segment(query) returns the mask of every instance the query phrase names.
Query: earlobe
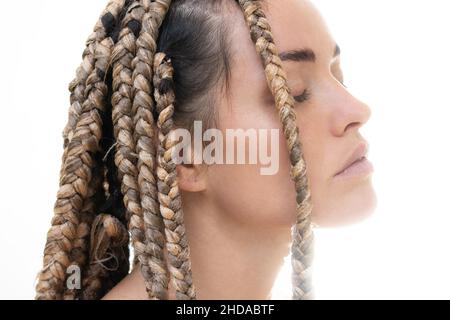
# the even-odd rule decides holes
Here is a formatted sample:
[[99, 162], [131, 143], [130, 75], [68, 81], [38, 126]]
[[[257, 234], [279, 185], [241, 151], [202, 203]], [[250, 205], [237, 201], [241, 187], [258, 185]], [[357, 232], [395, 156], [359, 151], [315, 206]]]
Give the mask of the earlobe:
[[180, 190], [188, 192], [198, 192], [206, 190], [206, 175], [205, 168], [201, 165], [177, 165], [177, 177], [178, 183]]

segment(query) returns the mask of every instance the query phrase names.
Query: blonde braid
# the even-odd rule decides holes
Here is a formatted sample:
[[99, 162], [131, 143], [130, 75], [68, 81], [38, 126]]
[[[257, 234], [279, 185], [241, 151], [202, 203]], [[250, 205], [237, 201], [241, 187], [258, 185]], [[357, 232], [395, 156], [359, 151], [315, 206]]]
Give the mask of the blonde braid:
[[[129, 273], [129, 253], [128, 242], [116, 242], [116, 239], [123, 239], [128, 238], [128, 234], [124, 226], [106, 229], [113, 224], [108, 222], [114, 221], [116, 225], [120, 224], [127, 225], [127, 220], [124, 216], [121, 204], [123, 197], [118, 189], [120, 184], [116, 177], [117, 171], [113, 163], [114, 155], [113, 132], [111, 116], [112, 111], [111, 100], [112, 91], [111, 50], [108, 57], [108, 69], [97, 69], [97, 74], [105, 83], [109, 90], [106, 99], [107, 106], [106, 110], [102, 110], [104, 129], [102, 140], [103, 153], [99, 154], [103, 167], [103, 187], [108, 199], [102, 199], [102, 206], [94, 210], [100, 213], [91, 224], [89, 264], [83, 273], [81, 298], [87, 300], [100, 298]], [[107, 13], [100, 18], [109, 38], [115, 43], [118, 37], [122, 21], [133, 1], [125, 0], [119, 14], [115, 16]], [[126, 235], [122, 234], [125, 229]]]
[[[106, 37], [105, 31], [99, 21], [96, 26], [94, 32], [88, 41], [88, 48], [85, 53], [85, 70], [90, 72], [86, 79], [86, 84], [80, 84], [79, 91], [84, 88], [85, 100], [81, 102], [81, 110], [74, 126], [74, 113], [71, 113], [68, 125], [65, 131], [67, 135], [66, 145], [63, 157], [63, 163], [60, 174], [60, 188], [58, 192], [51, 227], [47, 236], [47, 241], [44, 252], [44, 266], [39, 275], [39, 279], [36, 288], [36, 299], [68, 299], [75, 298], [75, 293], [71, 290], [65, 293], [64, 287], [67, 276], [66, 271], [69, 265], [78, 265], [81, 269], [85, 265], [87, 254], [87, 239], [91, 222], [93, 218], [94, 199], [90, 199], [100, 184], [99, 179], [94, 177], [96, 164], [93, 155], [99, 151], [99, 141], [102, 135], [101, 131], [102, 122], [98, 111], [103, 109], [103, 99], [106, 95], [107, 88], [98, 75], [97, 71], [106, 69], [110, 52], [113, 45], [112, 40]], [[105, 11], [116, 17], [124, 1], [111, 1]], [[85, 78], [84, 73], [79, 72], [80, 82]], [[92, 52], [92, 58], [86, 52]], [[93, 61], [93, 67], [89, 65]]]
[[297, 219], [293, 231], [293, 241], [291, 249], [293, 273], [292, 277], [293, 293], [293, 299], [313, 299], [311, 267], [313, 255], [313, 243], [314, 237], [311, 222], [311, 214], [312, 206], [306, 171], [306, 164], [304, 160], [296, 122], [296, 115], [293, 109], [294, 101], [287, 83], [286, 74], [282, 68], [281, 61], [278, 54], [268, 22], [262, 10], [260, 1], [244, 0], [238, 0], [243, 10], [246, 21], [251, 33], [251, 37], [256, 46], [257, 51], [260, 55], [264, 64], [267, 81], [275, 100], [286, 139], [291, 161], [291, 177], [295, 183], [297, 207]]
[[132, 107], [135, 94], [135, 87], [133, 87], [133, 67], [132, 63], [136, 56], [136, 40], [140, 33], [142, 21], [145, 12], [141, 2], [136, 2], [131, 4], [125, 17], [122, 23], [123, 28], [120, 33], [118, 42], [113, 50], [112, 57], [113, 72], [112, 119], [114, 127], [114, 133], [117, 144], [115, 158], [115, 163], [118, 169], [119, 179], [121, 182], [121, 190], [124, 197], [123, 199], [126, 210], [126, 215], [129, 222], [128, 228], [131, 234], [131, 239], [135, 254], [134, 266], [138, 261], [144, 266], [147, 264], [145, 251], [146, 249], [145, 228], [140, 196], [140, 189], [138, 183], [139, 168], [137, 167], [138, 157], [136, 150], [135, 132]]
[[[86, 42], [86, 47], [82, 55], [82, 62], [77, 69], [75, 78], [69, 83], [70, 99], [70, 104], [68, 121], [63, 131], [64, 147], [66, 147], [71, 139], [82, 111], [82, 105], [86, 98], [85, 94], [86, 82], [87, 79], [94, 69], [95, 65], [95, 50], [97, 44], [109, 36], [112, 30], [108, 30], [105, 26], [106, 24], [108, 28], [113, 28], [114, 22], [109, 20], [116, 20], [119, 13], [124, 6], [125, 0], [111, 0], [101, 14], [99, 19], [96, 24], [93, 32], [88, 38]], [[66, 153], [64, 157], [65, 160]]]
[[168, 273], [163, 251], [165, 246], [164, 225], [159, 209], [155, 172], [156, 163], [155, 136], [155, 121], [153, 117], [154, 108], [152, 79], [153, 75], [153, 61], [156, 50], [156, 42], [161, 24], [169, 8], [171, 0], [161, 0], [157, 1], [143, 0], [141, 3], [145, 11], [142, 23], [141, 33], [136, 43], [137, 49], [135, 58], [132, 62], [133, 103], [132, 110], [134, 125], [134, 139], [136, 143], [135, 151], [138, 156], [138, 182], [143, 213], [146, 239], [146, 250], [142, 249], [138, 257], [150, 299], [156, 299], [160, 300], [167, 299], [168, 283]]
[[173, 88], [173, 68], [170, 61], [164, 53], [157, 53], [155, 57], [154, 66], [154, 74], [155, 99], [157, 103], [157, 111], [159, 115], [157, 123], [159, 131], [159, 143], [157, 160], [158, 196], [160, 204], [160, 210], [164, 219], [166, 239], [167, 239], [166, 247], [168, 252], [168, 260], [169, 269], [176, 292], [176, 296], [177, 300], [183, 300], [196, 299], [195, 289], [192, 280], [191, 264], [189, 258], [189, 248], [183, 220], [183, 214], [181, 206], [181, 199], [176, 176], [176, 165], [173, 161], [172, 156], [172, 148], [179, 142], [171, 139], [171, 135], [173, 128], [173, 124], [174, 102], [175, 98]]

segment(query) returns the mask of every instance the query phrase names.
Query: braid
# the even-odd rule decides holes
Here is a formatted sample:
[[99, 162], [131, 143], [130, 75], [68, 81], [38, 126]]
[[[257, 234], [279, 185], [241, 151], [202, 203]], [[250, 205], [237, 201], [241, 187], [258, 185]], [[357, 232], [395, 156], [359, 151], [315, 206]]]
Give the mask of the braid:
[[[92, 203], [97, 197], [97, 203], [104, 203], [103, 207], [90, 205], [89, 215], [81, 215], [87, 219], [86, 224], [91, 229], [90, 236], [90, 245], [89, 264], [85, 266], [82, 276], [83, 289], [80, 293], [82, 299], [96, 299], [105, 293], [127, 274], [129, 269], [128, 258], [129, 253], [127, 244], [120, 247], [113, 246], [115, 237], [123, 238], [123, 235], [108, 232], [108, 237], [103, 237], [105, 224], [96, 222], [103, 215], [98, 215], [95, 221], [94, 218], [98, 212], [102, 213], [108, 211], [114, 215], [114, 208], [108, 207], [108, 203], [113, 202], [122, 195], [115, 192], [115, 185], [110, 183], [111, 179], [111, 173], [115, 172], [114, 167], [101, 165], [98, 176], [93, 170], [93, 181], [97, 182], [88, 196], [88, 203]], [[101, 148], [109, 145], [110, 130], [109, 125], [111, 106], [109, 102], [111, 95], [110, 89], [111, 83], [109, 67], [113, 48], [116, 41], [118, 32], [117, 28], [131, 3], [131, 1], [116, 1], [115, 11], [104, 13], [96, 26], [101, 32], [103, 39], [101, 43], [96, 43], [94, 54], [96, 61], [95, 68], [86, 81], [86, 89], [85, 96], [89, 97], [88, 92], [91, 79], [100, 85], [103, 90], [98, 98], [102, 99], [102, 108], [93, 109], [101, 118], [99, 122], [101, 128], [99, 145], [92, 151], [93, 155], [97, 159], [97, 164], [102, 163], [103, 152], [107, 148]], [[111, 257], [121, 262], [118, 267], [108, 267]], [[66, 290], [64, 298], [70, 299], [77, 298], [71, 290]], [[127, 224], [120, 213], [117, 217], [121, 222]], [[106, 191], [102, 187], [106, 176], [107, 182]], [[108, 194], [108, 202], [105, 203], [104, 191]], [[121, 230], [119, 227], [111, 230]], [[103, 43], [107, 44], [102, 47]]]
[[[102, 149], [107, 151], [102, 160], [105, 164], [104, 173], [104, 187], [107, 198], [98, 210], [100, 213], [92, 223], [91, 232], [89, 263], [82, 282], [83, 288], [81, 295], [81, 299], [88, 300], [98, 299], [106, 293], [117, 283], [129, 273], [129, 254], [128, 241], [117, 241], [117, 239], [128, 239], [128, 233], [125, 227], [127, 224], [123, 202], [123, 197], [120, 191], [120, 182], [117, 175], [117, 169], [114, 164], [114, 143], [111, 115], [111, 105], [109, 103], [102, 119], [104, 123], [103, 132], [104, 137], [101, 141]], [[110, 69], [106, 77], [106, 83], [109, 89], [112, 83], [112, 75]], [[110, 101], [111, 95], [110, 90], [106, 101]], [[127, 11], [124, 6], [122, 12]], [[126, 235], [122, 234], [125, 230]]]
[[[143, 213], [146, 241], [146, 249], [140, 251], [139, 259], [148, 294], [151, 299], [167, 299], [168, 283], [168, 273], [164, 256], [164, 249], [165, 243], [163, 221], [159, 211], [155, 173], [156, 162], [155, 137], [154, 103], [152, 95], [153, 61], [156, 50], [156, 41], [161, 24], [170, 6], [171, 0], [154, 1], [144, 0], [142, 2], [145, 12], [142, 23], [141, 33], [136, 43], [137, 49], [135, 58], [132, 62], [133, 103], [132, 110], [134, 128], [135, 151], [138, 156], [138, 182]], [[141, 226], [143, 222], [139, 221]]]
[[[99, 178], [92, 176], [102, 170], [95, 170], [96, 160], [93, 154], [99, 151], [99, 141], [101, 137], [101, 119], [99, 111], [103, 109], [103, 98], [108, 90], [98, 75], [106, 69], [109, 56], [113, 44], [110, 38], [106, 38], [106, 31], [100, 20], [96, 25], [93, 34], [89, 37], [84, 55], [84, 61], [77, 73], [77, 79], [71, 85], [74, 91], [72, 101], [75, 109], [80, 111], [70, 113], [68, 125], [65, 130], [65, 148], [63, 156], [63, 163], [60, 174], [60, 188], [58, 192], [51, 227], [47, 236], [47, 241], [44, 252], [44, 267], [40, 273], [37, 288], [37, 299], [47, 299], [74, 298], [74, 292], [64, 293], [64, 286], [66, 278], [66, 271], [69, 265], [84, 266], [87, 258], [87, 239], [95, 200], [89, 197], [96, 193], [96, 188], [101, 185]], [[117, 16], [124, 1], [116, 0], [109, 2], [104, 12], [113, 17]]]
[[312, 248], [314, 238], [310, 219], [312, 207], [306, 172], [306, 164], [303, 158], [301, 144], [299, 139], [298, 128], [296, 124], [296, 115], [293, 109], [294, 102], [289, 88], [287, 84], [286, 75], [282, 67], [268, 22], [261, 8], [260, 1], [244, 0], [238, 0], [243, 10], [247, 24], [250, 29], [252, 39], [256, 46], [256, 50], [261, 56], [265, 69], [266, 77], [271, 91], [275, 99], [290, 155], [291, 167], [291, 176], [295, 184], [297, 207], [297, 219], [293, 233], [293, 242], [291, 247], [293, 274], [292, 278], [293, 290], [293, 299], [311, 299], [313, 295], [311, 281]]
[[[174, 71], [170, 58], [163, 52], [156, 53], [159, 30], [172, 2], [168, 0], [112, 0], [108, 4], [87, 41], [82, 63], [77, 70], [75, 79], [70, 83], [70, 106], [68, 122], [63, 132], [64, 150], [60, 172], [60, 185], [54, 210], [54, 215], [44, 251], [44, 263], [36, 288], [36, 299], [97, 299], [121, 280], [129, 271], [129, 245], [130, 237], [135, 253], [135, 266], [139, 262], [150, 299], [167, 299], [169, 275], [176, 291], [176, 299], [196, 299], [196, 290], [193, 284], [189, 250], [176, 174], [176, 166], [172, 158], [172, 149], [178, 141], [173, 140], [175, 97]], [[257, 50], [263, 61], [268, 83], [274, 97], [287, 141], [292, 169], [291, 174], [297, 193], [297, 220], [293, 230], [292, 256], [293, 276], [293, 299], [312, 299], [311, 270], [313, 236], [310, 219], [311, 206], [306, 174], [306, 165], [303, 159], [293, 102], [268, 23], [260, 6], [260, 1], [239, 0]], [[83, 271], [81, 292], [65, 288], [66, 272], [69, 265], [78, 265]], [[164, 254], [167, 249], [167, 262]]]
[[75, 129], [79, 118], [82, 112], [82, 105], [86, 98], [85, 91], [87, 78], [93, 71], [95, 67], [95, 51], [97, 44], [103, 40], [108, 36], [110, 36], [115, 26], [118, 14], [123, 7], [125, 0], [111, 0], [101, 14], [99, 20], [96, 24], [93, 32], [88, 38], [86, 42], [86, 47], [83, 53], [82, 58], [83, 61], [77, 69], [75, 78], [69, 83], [70, 99], [71, 105], [69, 111], [68, 123], [66, 125], [63, 132], [64, 146], [66, 148], [73, 135]]
[[176, 296], [177, 300], [182, 300], [195, 299], [196, 295], [194, 286], [192, 282], [191, 267], [189, 257], [189, 249], [186, 236], [181, 205], [181, 200], [176, 177], [176, 165], [173, 161], [172, 156], [172, 148], [176, 145], [177, 141], [169, 139], [173, 128], [173, 121], [172, 117], [174, 112], [173, 69], [170, 61], [164, 53], [157, 53], [155, 57], [154, 66], [155, 74], [154, 78], [155, 96], [159, 116], [157, 124], [159, 131], [159, 139], [157, 172], [158, 182], [158, 195], [161, 213], [164, 219], [170, 273], [173, 278], [176, 291]]

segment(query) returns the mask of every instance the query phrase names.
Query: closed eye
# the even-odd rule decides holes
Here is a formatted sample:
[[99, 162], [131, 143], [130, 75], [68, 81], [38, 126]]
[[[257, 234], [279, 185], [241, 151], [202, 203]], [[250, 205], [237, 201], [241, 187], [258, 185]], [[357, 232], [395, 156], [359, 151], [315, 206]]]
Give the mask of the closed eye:
[[294, 96], [295, 101], [299, 103], [302, 103], [306, 101], [310, 98], [311, 95], [308, 89], [305, 89], [301, 95]]

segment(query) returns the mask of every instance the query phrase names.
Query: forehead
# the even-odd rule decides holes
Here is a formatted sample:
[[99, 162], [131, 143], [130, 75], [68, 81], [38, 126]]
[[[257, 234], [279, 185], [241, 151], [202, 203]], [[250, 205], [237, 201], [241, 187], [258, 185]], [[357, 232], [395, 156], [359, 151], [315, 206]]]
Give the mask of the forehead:
[[335, 43], [329, 30], [323, 18], [320, 13], [310, 0], [269, 0], [263, 2], [263, 8], [270, 25], [276, 46], [280, 52], [301, 48], [311, 48], [316, 54], [318, 59], [330, 57], [334, 50]]
[[[320, 13], [310, 0], [265, 0], [261, 2], [263, 10], [268, 20], [274, 39], [274, 41], [279, 53], [296, 49], [311, 48], [316, 54], [317, 61], [329, 59], [333, 55], [336, 44], [323, 18]], [[234, 16], [232, 23], [232, 46], [233, 56], [236, 57], [237, 66], [255, 67], [257, 64], [261, 70], [260, 58], [257, 54], [253, 43], [250, 37], [249, 31], [241, 12]]]

